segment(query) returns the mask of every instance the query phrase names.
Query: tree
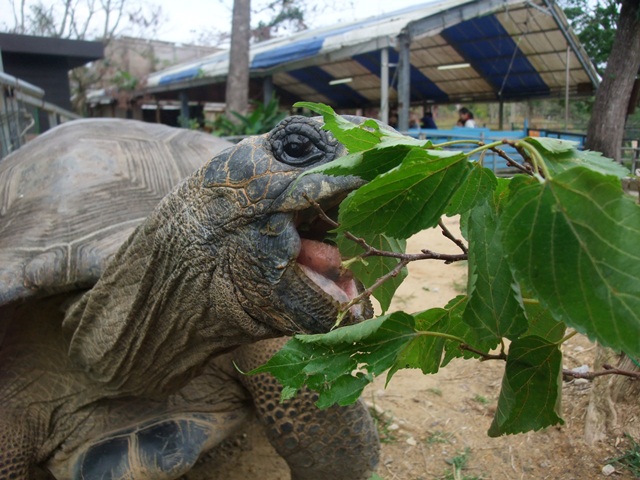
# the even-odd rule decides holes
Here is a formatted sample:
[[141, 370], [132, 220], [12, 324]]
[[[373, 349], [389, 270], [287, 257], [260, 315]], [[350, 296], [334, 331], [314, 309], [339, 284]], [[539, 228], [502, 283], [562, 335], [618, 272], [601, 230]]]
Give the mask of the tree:
[[586, 147], [598, 151], [615, 160], [619, 160], [627, 113], [628, 104], [636, 77], [640, 69], [640, 0], [622, 0], [620, 14], [613, 43], [600, 86], [597, 92], [591, 119], [588, 126], [587, 133]]
[[108, 43], [111, 39], [129, 29], [146, 33], [156, 28], [160, 24], [162, 13], [161, 7], [153, 4], [143, 4], [129, 0], [57, 0], [46, 4], [41, 0], [30, 2], [23, 0], [11, 0], [14, 23], [8, 29], [9, 33], [23, 34], [59, 38], [83, 40], [96, 40]]
[[227, 79], [226, 92], [226, 120], [240, 126], [240, 116], [232, 114], [246, 115], [249, 105], [249, 45], [252, 36], [258, 42], [272, 38], [273, 34], [280, 28], [291, 28], [295, 31], [307, 29], [304, 18], [307, 7], [304, 0], [280, 0], [272, 1], [264, 8], [274, 14], [268, 21], [260, 21], [256, 28], [251, 29], [251, 0], [234, 0], [232, 24], [229, 71]]
[[251, 7], [250, 0], [234, 0], [232, 24], [231, 43], [229, 58], [229, 68], [226, 86], [226, 117], [236, 124], [240, 121], [230, 113], [235, 112], [245, 116], [248, 108], [249, 88], [249, 51]]
[[599, 0], [595, 2], [587, 0], [565, 0], [563, 10], [573, 28], [577, 33], [579, 39], [600, 74], [602, 74], [606, 65], [608, 57], [611, 52], [616, 32], [616, 24], [620, 11], [620, 2], [613, 0]]
[[277, 0], [269, 3], [264, 9], [271, 11], [273, 15], [266, 21], [260, 20], [255, 28], [252, 29], [252, 36], [258, 42], [264, 41], [273, 38], [275, 33], [276, 35], [280, 29], [290, 30], [296, 32], [304, 30], [308, 28], [305, 20], [307, 5], [304, 1], [298, 0]]

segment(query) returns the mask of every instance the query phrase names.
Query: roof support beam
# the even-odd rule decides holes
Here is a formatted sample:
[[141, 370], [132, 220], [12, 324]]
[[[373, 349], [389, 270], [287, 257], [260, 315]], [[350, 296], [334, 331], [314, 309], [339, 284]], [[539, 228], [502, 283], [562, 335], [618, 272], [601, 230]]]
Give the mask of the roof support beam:
[[381, 83], [380, 113], [379, 118], [383, 123], [388, 124], [389, 118], [389, 51], [388, 47], [380, 49], [381, 63], [381, 71], [380, 75]]
[[272, 75], [266, 75], [263, 80], [263, 102], [265, 106], [269, 104], [273, 98], [274, 92], [274, 88], [273, 79]]
[[592, 64], [589, 61], [586, 53], [579, 42], [562, 19], [562, 15], [558, 12], [559, 8], [556, 3], [550, 0], [543, 0], [556, 23], [568, 42], [591, 81], [596, 88], [600, 84], [600, 80], [596, 71]]
[[570, 61], [571, 47], [567, 44], [566, 57], [566, 75], [565, 98], [565, 117], [564, 124], [565, 132], [568, 128], [569, 118], [569, 96], [570, 74]]
[[409, 126], [410, 87], [410, 39], [409, 35], [403, 34], [398, 37], [399, 51], [398, 82], [398, 130], [403, 132], [408, 130]]
[[181, 118], [180, 120], [181, 126], [185, 127], [188, 123], [189, 117], [189, 109], [188, 96], [186, 91], [182, 90], [179, 94]]

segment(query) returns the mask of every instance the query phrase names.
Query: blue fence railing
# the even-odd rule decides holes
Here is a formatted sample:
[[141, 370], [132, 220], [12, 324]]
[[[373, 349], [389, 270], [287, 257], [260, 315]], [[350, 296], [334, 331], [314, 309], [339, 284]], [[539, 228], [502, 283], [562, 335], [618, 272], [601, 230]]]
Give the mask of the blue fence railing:
[[[543, 130], [509, 130], [499, 131], [486, 128], [472, 128], [456, 127], [451, 129], [411, 129], [404, 133], [412, 137], [431, 140], [435, 145], [447, 142], [470, 142], [468, 143], [458, 143], [454, 145], [445, 147], [450, 150], [458, 150], [469, 152], [477, 147], [477, 142], [480, 141], [486, 144], [504, 140], [515, 140], [531, 136], [536, 136], [556, 138], [578, 142], [578, 148], [582, 147], [586, 136], [578, 133]], [[491, 150], [484, 153], [483, 163], [485, 167], [489, 168], [498, 174], [507, 174], [515, 172], [515, 169], [507, 164], [507, 160]], [[517, 161], [521, 159], [515, 149], [507, 144], [499, 148], [507, 155]], [[474, 160], [480, 160], [480, 154], [470, 157]]]

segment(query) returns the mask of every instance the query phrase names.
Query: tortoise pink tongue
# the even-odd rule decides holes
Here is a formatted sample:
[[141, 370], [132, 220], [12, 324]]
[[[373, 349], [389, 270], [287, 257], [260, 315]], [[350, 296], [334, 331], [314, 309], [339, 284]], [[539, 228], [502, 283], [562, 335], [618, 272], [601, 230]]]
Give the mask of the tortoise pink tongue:
[[341, 303], [345, 303], [349, 301], [357, 295], [357, 288], [351, 272], [347, 270], [342, 272], [341, 265], [341, 259], [339, 251], [336, 247], [315, 240], [301, 239], [301, 249], [297, 261], [307, 276], [319, 286], [327, 293]]

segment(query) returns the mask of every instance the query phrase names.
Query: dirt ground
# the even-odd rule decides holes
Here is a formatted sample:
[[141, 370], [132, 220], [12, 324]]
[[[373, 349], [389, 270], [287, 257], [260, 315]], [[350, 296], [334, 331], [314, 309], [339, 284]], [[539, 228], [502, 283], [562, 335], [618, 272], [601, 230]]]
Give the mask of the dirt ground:
[[[436, 375], [426, 376], [415, 370], [401, 370], [395, 375], [388, 388], [384, 388], [384, 378], [380, 378], [365, 391], [364, 398], [375, 413], [383, 442], [381, 460], [376, 473], [385, 480], [419, 480], [434, 479], [475, 480], [548, 479], [579, 480], [605, 478], [603, 471], [608, 459], [619, 455], [625, 444], [623, 424], [618, 437], [614, 436], [591, 447], [582, 441], [585, 416], [591, 385], [588, 381], [564, 382], [563, 407], [565, 425], [520, 435], [491, 439], [487, 434], [497, 402], [504, 365], [499, 362], [484, 362], [456, 360]], [[288, 469], [264, 438], [258, 425], [253, 423], [224, 447], [207, 468], [209, 478], [279, 480], [289, 479]], [[410, 264], [410, 275], [398, 292], [392, 310], [418, 311], [429, 307], [442, 306], [452, 297], [462, 292], [466, 284], [466, 265], [446, 265], [432, 260]], [[564, 347], [564, 368], [592, 365], [595, 347], [582, 337], [573, 337]], [[453, 245], [435, 229], [418, 235], [409, 241], [409, 251], [418, 251], [422, 248], [451, 253], [458, 253]], [[610, 477], [618, 479], [630, 479], [635, 477], [619, 467]], [[466, 458], [466, 467], [454, 474], [453, 459]], [[456, 232], [458, 225], [456, 219], [446, 219], [446, 225]], [[636, 416], [632, 413], [626, 421], [633, 422]]]

